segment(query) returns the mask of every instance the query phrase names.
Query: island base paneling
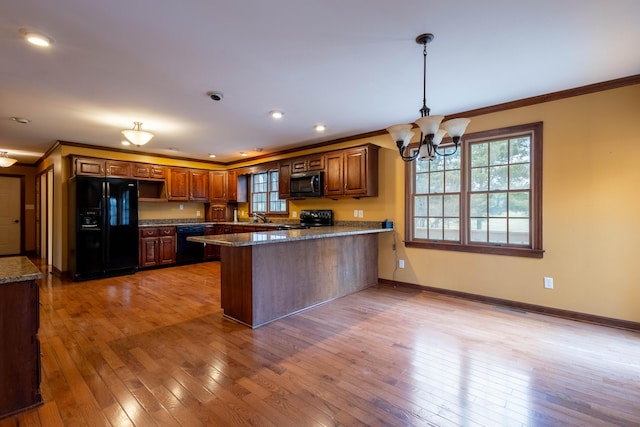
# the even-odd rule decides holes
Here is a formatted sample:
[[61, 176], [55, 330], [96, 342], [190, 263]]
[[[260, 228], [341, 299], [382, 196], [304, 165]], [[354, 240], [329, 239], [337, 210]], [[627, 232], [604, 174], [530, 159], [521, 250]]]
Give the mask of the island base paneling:
[[254, 328], [321, 303], [335, 299], [377, 284], [378, 239], [376, 233], [248, 246], [221, 246], [221, 304], [226, 316]]

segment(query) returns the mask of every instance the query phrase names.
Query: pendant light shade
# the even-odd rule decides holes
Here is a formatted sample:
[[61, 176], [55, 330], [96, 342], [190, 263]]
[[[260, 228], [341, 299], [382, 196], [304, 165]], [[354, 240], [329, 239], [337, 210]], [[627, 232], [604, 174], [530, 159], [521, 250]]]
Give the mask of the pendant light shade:
[[147, 143], [154, 137], [153, 133], [141, 130], [142, 122], [134, 122], [134, 129], [124, 130], [120, 132], [134, 145], [141, 146]]
[[8, 156], [8, 152], [4, 151], [3, 151], [1, 152], [0, 153], [0, 167], [9, 167], [18, 161], [16, 159], [10, 158]]

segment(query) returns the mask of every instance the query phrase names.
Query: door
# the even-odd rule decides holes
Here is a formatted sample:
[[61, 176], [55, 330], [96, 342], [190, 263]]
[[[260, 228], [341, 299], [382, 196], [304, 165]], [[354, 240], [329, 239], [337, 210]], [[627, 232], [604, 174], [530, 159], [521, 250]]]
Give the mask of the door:
[[0, 177], [0, 255], [15, 255], [20, 254], [21, 250], [21, 178], [17, 177]]
[[138, 233], [137, 194], [138, 190], [137, 181], [124, 179], [107, 179], [105, 185], [106, 224], [105, 231], [106, 241], [105, 256], [106, 270], [136, 270], [138, 263]]

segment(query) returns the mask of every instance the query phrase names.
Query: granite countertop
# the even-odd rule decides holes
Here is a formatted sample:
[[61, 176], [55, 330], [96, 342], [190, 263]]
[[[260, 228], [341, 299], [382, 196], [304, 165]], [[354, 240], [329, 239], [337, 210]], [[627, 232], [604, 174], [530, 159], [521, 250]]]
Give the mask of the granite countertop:
[[272, 227], [276, 228], [287, 222], [277, 223], [265, 223], [241, 222], [227, 222], [223, 221], [209, 222], [168, 222], [158, 221], [148, 222], [144, 222], [140, 222], [138, 226], [139, 228], [156, 227], [176, 226], [193, 225], [233, 225], [238, 226], [261, 227]]
[[42, 274], [38, 268], [26, 257], [22, 256], [15, 256], [11, 257], [4, 257], [0, 258], [0, 284], [34, 280], [42, 278]]
[[306, 240], [364, 234], [391, 232], [392, 228], [387, 229], [357, 226], [332, 226], [330, 227], [318, 227], [307, 229], [281, 230], [232, 234], [201, 236], [192, 236], [187, 238], [187, 240], [201, 243], [223, 246], [230, 246], [234, 247], [287, 242], [292, 241]]

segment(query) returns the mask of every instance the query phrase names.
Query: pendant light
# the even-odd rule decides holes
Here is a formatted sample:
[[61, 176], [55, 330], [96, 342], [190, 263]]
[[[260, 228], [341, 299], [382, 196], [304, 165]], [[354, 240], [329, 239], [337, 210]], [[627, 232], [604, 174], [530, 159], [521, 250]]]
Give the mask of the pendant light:
[[154, 137], [153, 133], [141, 130], [142, 122], [134, 122], [134, 129], [124, 130], [120, 132], [133, 144], [137, 146], [142, 146], [148, 142]]

